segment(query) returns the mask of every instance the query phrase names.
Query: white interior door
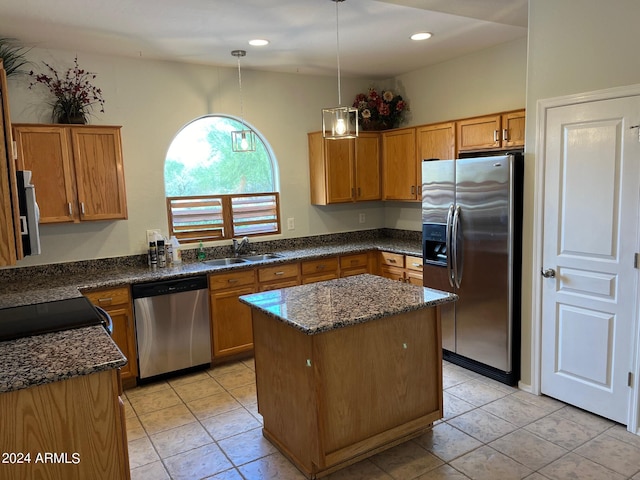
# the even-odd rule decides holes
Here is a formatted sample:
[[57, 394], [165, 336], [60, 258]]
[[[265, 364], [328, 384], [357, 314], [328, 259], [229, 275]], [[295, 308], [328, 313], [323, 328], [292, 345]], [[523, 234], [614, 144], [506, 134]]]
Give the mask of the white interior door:
[[640, 145], [637, 128], [631, 127], [640, 123], [640, 95], [551, 108], [547, 112], [545, 135], [544, 233], [542, 263], [543, 282], [542, 290], [541, 391], [545, 394], [624, 424], [629, 419], [629, 397], [628, 374], [632, 371], [638, 290], [638, 270], [634, 268], [634, 256], [638, 246], [640, 166]]

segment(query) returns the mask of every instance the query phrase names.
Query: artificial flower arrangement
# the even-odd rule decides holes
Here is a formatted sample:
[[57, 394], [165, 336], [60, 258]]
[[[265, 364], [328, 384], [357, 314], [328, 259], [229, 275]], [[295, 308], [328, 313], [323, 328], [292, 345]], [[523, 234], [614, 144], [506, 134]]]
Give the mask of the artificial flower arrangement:
[[77, 55], [74, 59], [74, 66], [61, 75], [49, 63], [43, 62], [52, 75], [37, 74], [32, 71], [28, 74], [34, 79], [28, 88], [31, 88], [39, 83], [45, 85], [54, 96], [52, 116], [54, 122], [61, 123], [75, 123], [82, 124], [87, 123], [87, 116], [92, 108], [97, 105], [100, 107], [100, 112], [104, 113], [104, 100], [102, 96], [102, 90], [90, 82], [96, 78], [96, 74], [79, 68]]
[[402, 119], [404, 112], [409, 109], [407, 104], [400, 95], [395, 94], [390, 90], [385, 90], [380, 93], [373, 87], [368, 89], [368, 94], [358, 94], [355, 98], [353, 105], [358, 111], [358, 117], [362, 130], [380, 130], [394, 128], [398, 127]]

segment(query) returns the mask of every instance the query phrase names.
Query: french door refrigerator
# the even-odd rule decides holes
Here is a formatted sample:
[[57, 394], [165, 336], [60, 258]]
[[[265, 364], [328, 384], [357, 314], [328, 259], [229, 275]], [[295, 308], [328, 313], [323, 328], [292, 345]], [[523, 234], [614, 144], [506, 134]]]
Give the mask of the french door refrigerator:
[[459, 297], [457, 302], [441, 307], [443, 356], [447, 360], [507, 384], [515, 385], [519, 379], [520, 343], [521, 246], [523, 161], [521, 155], [511, 154], [449, 160], [424, 160], [422, 166], [423, 280], [424, 286], [456, 293]]

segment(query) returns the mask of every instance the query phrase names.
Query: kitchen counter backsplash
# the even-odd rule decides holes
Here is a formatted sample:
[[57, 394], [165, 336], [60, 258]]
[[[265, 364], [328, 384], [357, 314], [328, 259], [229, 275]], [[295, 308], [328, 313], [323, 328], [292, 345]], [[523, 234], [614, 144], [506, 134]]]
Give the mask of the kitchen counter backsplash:
[[[146, 255], [138, 255], [18, 268], [0, 269], [0, 308], [78, 297], [81, 289], [96, 288], [106, 288], [141, 282], [211, 273], [225, 269], [245, 268], [250, 265], [244, 264], [221, 267], [211, 267], [197, 260], [197, 248], [182, 249], [182, 263], [176, 266], [152, 269], [148, 267]], [[377, 248], [412, 255], [421, 255], [421, 232], [405, 231], [390, 229], [377, 229], [364, 231], [259, 242], [250, 242], [250, 249], [258, 254], [274, 252], [281, 254], [280, 258], [267, 261], [271, 264], [363, 251]], [[205, 247], [206, 260], [233, 256], [231, 245]]]

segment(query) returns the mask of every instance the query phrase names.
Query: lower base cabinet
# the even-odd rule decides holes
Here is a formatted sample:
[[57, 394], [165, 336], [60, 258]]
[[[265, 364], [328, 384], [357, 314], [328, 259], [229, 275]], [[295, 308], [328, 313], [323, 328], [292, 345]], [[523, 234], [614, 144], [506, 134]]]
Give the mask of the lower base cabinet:
[[51, 383], [0, 394], [0, 413], [2, 420], [0, 431], [0, 443], [3, 453], [21, 455], [29, 455], [29, 463], [2, 462], [0, 466], [0, 478], [10, 480], [46, 479], [51, 480], [83, 480], [90, 479], [113, 480], [130, 480], [130, 471], [126, 433], [124, 405], [120, 396], [119, 370], [108, 370]]
[[239, 302], [238, 297], [242, 295], [255, 293], [255, 271], [251, 269], [242, 271], [210, 275], [209, 280], [211, 315], [212, 356], [213, 363], [225, 358], [252, 351], [253, 346], [253, 339], [250, 308], [246, 305]]

